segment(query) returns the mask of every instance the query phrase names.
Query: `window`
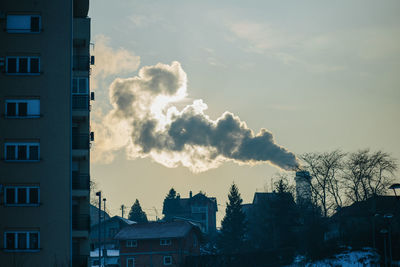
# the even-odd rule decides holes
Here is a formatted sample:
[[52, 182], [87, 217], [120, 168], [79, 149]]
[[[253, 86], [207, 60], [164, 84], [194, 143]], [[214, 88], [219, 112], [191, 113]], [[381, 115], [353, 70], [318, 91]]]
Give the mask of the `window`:
[[6, 117], [11, 118], [36, 118], [40, 116], [40, 100], [38, 99], [22, 100], [11, 100], [11, 99], [5, 101], [5, 113]]
[[4, 233], [4, 246], [6, 250], [16, 250], [35, 251], [39, 250], [39, 232], [37, 231], [8, 231]]
[[7, 24], [6, 28], [7, 32], [12, 33], [39, 33], [41, 30], [41, 17], [38, 15], [7, 15]]
[[171, 265], [172, 263], [172, 256], [164, 256], [163, 259], [163, 264], [166, 265]]
[[137, 247], [137, 240], [127, 240], [126, 243], [126, 247]]
[[39, 161], [39, 153], [40, 155], [39, 143], [5, 143], [5, 160], [8, 161]]
[[13, 205], [17, 206], [18, 205], [25, 206], [30, 205], [35, 206], [39, 204], [39, 198], [40, 190], [38, 186], [6, 186], [5, 188], [4, 203], [7, 205]]
[[38, 57], [6, 57], [6, 73], [11, 74], [28, 74], [30, 75], [35, 74], [39, 74], [40, 72], [40, 58]]
[[160, 239], [160, 245], [171, 245], [171, 239]]
[[135, 259], [133, 258], [127, 258], [127, 262], [126, 266], [129, 267], [134, 267], [135, 265]]
[[73, 78], [73, 83], [72, 94], [88, 94], [88, 78], [86, 77], [76, 77], [78, 78]]

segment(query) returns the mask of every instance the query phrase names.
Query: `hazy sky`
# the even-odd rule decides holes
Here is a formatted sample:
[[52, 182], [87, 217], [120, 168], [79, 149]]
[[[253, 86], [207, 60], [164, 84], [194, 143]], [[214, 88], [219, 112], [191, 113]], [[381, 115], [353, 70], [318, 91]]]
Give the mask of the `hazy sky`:
[[[242, 128], [253, 137], [263, 128], [271, 132], [276, 143], [284, 148], [287, 155], [338, 149], [351, 152], [362, 148], [381, 149], [400, 159], [400, 15], [400, 1], [393, 1], [173, 1], [91, 0], [89, 15], [92, 19], [92, 39], [96, 61], [91, 82], [97, 97], [92, 110], [92, 128], [95, 132], [96, 139], [92, 153], [92, 177], [107, 198], [107, 206], [113, 215], [120, 215], [119, 206], [125, 204], [129, 208], [137, 197], [151, 219], [156, 215], [155, 208], [162, 217], [162, 201], [172, 186], [185, 198], [191, 189], [195, 194], [200, 190], [218, 199], [218, 220], [223, 216], [229, 187], [233, 180], [237, 184], [245, 202], [251, 202], [254, 193], [270, 186], [270, 178], [281, 169], [268, 164], [244, 165], [222, 157], [212, 158], [209, 153], [220, 153], [219, 147], [210, 145], [210, 151], [186, 151], [167, 155], [138, 153], [129, 137], [139, 128], [125, 128], [129, 118], [118, 115], [122, 104], [117, 107], [115, 96], [116, 89], [109, 91], [110, 85], [117, 78], [121, 78], [112, 88], [134, 82], [141, 91], [144, 87], [147, 75], [153, 75], [155, 70], [171, 70], [177, 80], [175, 89], [184, 88], [185, 92], [174, 104], [176, 114], [185, 115], [184, 108], [189, 105], [193, 113], [200, 115], [206, 125], [212, 125], [227, 111], [235, 115]], [[149, 103], [156, 100], [148, 95], [137, 103]], [[181, 163], [188, 167], [167, 168], [167, 159], [170, 165]], [[195, 100], [203, 105], [199, 114], [193, 106]], [[192, 163], [184, 157], [191, 153], [196, 156]], [[143, 68], [141, 76], [138, 70], [150, 65], [148, 73]]]

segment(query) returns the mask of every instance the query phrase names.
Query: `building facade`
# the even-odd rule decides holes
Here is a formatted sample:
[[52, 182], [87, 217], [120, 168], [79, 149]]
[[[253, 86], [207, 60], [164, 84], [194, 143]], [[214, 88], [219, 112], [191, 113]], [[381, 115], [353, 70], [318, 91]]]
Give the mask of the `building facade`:
[[1, 154], [0, 167], [0, 260], [1, 266], [87, 266], [89, 254], [89, 193], [90, 174], [89, 158], [90, 140], [89, 92], [90, 56], [90, 20], [87, 16], [89, 5], [88, 0], [46, 1], [15, 0], [0, 2], [0, 94], [0, 150]]
[[200, 254], [200, 246], [199, 242], [201, 238], [201, 233], [199, 228], [195, 225], [189, 222], [183, 221], [178, 221], [174, 222], [155, 222], [134, 224], [124, 228], [115, 237], [120, 243], [120, 267], [130, 267], [151, 266], [155, 267], [168, 266], [183, 266], [187, 256], [195, 256]]

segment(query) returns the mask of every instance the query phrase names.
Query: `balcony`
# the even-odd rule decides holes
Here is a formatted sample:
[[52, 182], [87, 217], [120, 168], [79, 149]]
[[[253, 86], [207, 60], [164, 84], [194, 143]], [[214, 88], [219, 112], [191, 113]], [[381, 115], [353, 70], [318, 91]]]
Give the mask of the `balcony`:
[[72, 189], [75, 190], [90, 190], [90, 178], [88, 174], [82, 174], [78, 172], [73, 172], [72, 175]]
[[74, 255], [73, 253], [72, 258], [72, 266], [75, 267], [88, 267], [88, 260], [89, 256], [83, 255]]
[[73, 95], [72, 98], [72, 109], [75, 110], [83, 110], [88, 111], [89, 109], [89, 96], [87, 95]]
[[89, 71], [90, 65], [89, 66], [90, 61], [89, 60], [89, 56], [73, 56], [73, 70], [76, 71]]
[[73, 215], [72, 220], [72, 230], [77, 231], [89, 231], [90, 227], [90, 216], [87, 214], [83, 214], [85, 215]]
[[83, 150], [89, 150], [90, 144], [89, 138], [89, 134], [73, 134], [72, 139], [72, 149]]

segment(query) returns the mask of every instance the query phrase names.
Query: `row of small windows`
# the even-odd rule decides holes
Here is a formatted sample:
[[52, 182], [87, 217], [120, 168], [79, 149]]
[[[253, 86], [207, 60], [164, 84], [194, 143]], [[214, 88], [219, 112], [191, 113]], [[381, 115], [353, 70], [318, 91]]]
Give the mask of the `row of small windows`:
[[37, 186], [6, 186], [5, 188], [5, 192], [4, 201], [5, 205], [20, 206], [35, 206], [39, 204], [40, 198], [40, 188]]
[[16, 118], [20, 117], [27, 118], [39, 117], [40, 115], [40, 100], [38, 99], [28, 99], [30, 100], [22, 99], [10, 99], [5, 101], [5, 113], [6, 117], [12, 118]]
[[4, 246], [5, 250], [18, 251], [35, 251], [39, 250], [40, 244], [40, 236], [39, 231], [8, 231], [4, 233]]
[[6, 30], [10, 33], [39, 33], [41, 30], [41, 16], [39, 15], [7, 15]]
[[40, 147], [39, 143], [5, 143], [5, 160], [8, 161], [38, 161], [40, 156]]
[[10, 57], [6, 57], [6, 72], [9, 74], [39, 74], [40, 72], [40, 58], [36, 56], [14, 56]]
[[[25, 75], [36, 75], [40, 74], [40, 56], [6, 56], [6, 73], [12, 75], [22, 74]], [[73, 93], [87, 93], [88, 89], [88, 77], [84, 77], [80, 78], [73, 78]], [[79, 57], [75, 57], [74, 62], [79, 59]], [[79, 70], [87, 70], [84, 67]], [[80, 62], [76, 63], [77, 64]]]
[[[137, 240], [126, 240], [126, 247], [137, 247]], [[171, 245], [171, 239], [160, 239], [160, 245], [165, 246]]]

